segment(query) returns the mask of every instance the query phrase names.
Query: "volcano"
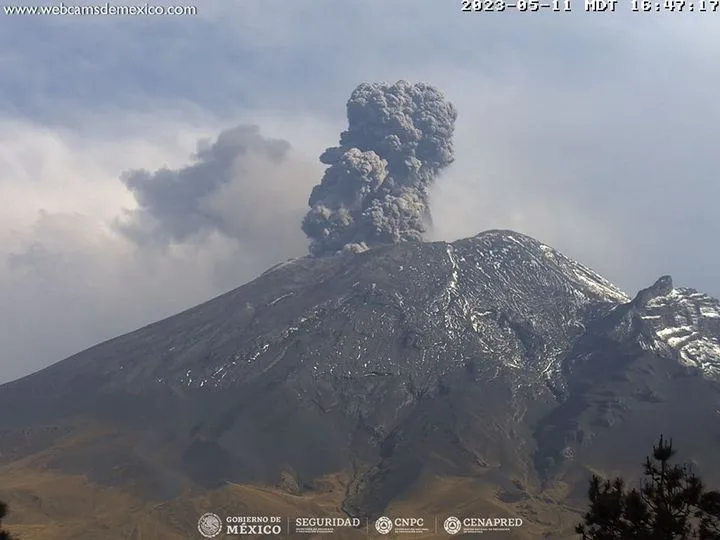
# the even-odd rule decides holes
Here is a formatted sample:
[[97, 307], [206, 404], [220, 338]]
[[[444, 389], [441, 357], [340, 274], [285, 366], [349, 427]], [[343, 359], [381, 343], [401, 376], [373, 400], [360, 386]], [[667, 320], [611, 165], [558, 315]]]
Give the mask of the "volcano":
[[488, 515], [521, 518], [524, 526], [502, 538], [568, 537], [583, 508], [588, 478], [594, 472], [637, 477], [641, 462], [661, 432], [677, 439], [682, 459], [692, 462], [709, 485], [720, 485], [720, 302], [693, 289], [676, 288], [666, 275], [632, 298], [593, 271], [536, 240], [515, 232], [495, 230], [454, 242], [410, 242], [324, 258], [300, 258], [277, 265], [246, 285], [187, 311], [99, 345], [0, 388], [0, 478], [0, 497], [11, 504], [9, 527], [29, 538], [196, 538], [198, 517], [206, 511], [229, 515], [340, 516], [373, 520], [383, 515]]

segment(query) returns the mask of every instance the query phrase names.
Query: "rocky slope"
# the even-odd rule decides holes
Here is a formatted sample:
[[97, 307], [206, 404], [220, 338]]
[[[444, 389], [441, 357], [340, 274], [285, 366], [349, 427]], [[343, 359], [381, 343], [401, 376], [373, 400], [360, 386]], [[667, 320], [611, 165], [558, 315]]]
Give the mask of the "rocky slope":
[[560, 483], [568, 486], [567, 501], [581, 499], [589, 470], [633, 471], [661, 430], [682, 439], [686, 452], [711, 479], [720, 480], [715, 454], [720, 438], [720, 308], [718, 301], [691, 289], [676, 289], [667, 275], [632, 299], [593, 271], [534, 239], [509, 231], [491, 231], [453, 243], [407, 243], [324, 259], [299, 259], [276, 266], [252, 282], [191, 310], [89, 349], [26, 378], [0, 387], [0, 406], [10, 413], [0, 420], [0, 465], [54, 447], [99, 425], [119, 430], [117, 438], [99, 438], [55, 452], [50, 468], [85, 474], [99, 484], [123, 487], [151, 500], [168, 500], [188, 490], [204, 490], [230, 482], [292, 485], [299, 495], [324, 475], [343, 472], [349, 476], [341, 508], [350, 515], [376, 515], [432, 477], [481, 477], [497, 488], [497, 497], [518, 501], [545, 496]]

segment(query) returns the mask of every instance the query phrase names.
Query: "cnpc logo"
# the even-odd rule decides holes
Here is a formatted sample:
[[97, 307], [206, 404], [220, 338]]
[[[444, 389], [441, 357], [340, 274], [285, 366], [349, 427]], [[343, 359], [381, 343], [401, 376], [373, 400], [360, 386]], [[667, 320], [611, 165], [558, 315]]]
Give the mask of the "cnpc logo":
[[381, 516], [375, 523], [375, 528], [379, 534], [389, 534], [393, 529], [398, 528], [406, 529], [415, 528], [420, 528], [424, 527], [424, 518], [396, 518], [393, 520], [386, 516]]

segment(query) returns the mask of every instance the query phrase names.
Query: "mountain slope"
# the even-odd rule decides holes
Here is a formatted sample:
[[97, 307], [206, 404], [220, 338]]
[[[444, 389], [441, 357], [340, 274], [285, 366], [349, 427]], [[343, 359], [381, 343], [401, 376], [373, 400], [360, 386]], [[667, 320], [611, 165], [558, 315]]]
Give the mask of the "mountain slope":
[[[43, 455], [43, 466], [67, 474], [84, 474], [95, 484], [121, 489], [143, 500], [164, 501], [219, 488], [228, 482], [278, 485], [300, 497], [314, 493], [317, 479], [338, 473], [347, 477], [337, 508], [354, 516], [376, 516], [401, 502], [407, 508], [423, 489], [443, 478], [474, 478], [494, 492], [495, 502], [510, 501], [529, 523], [542, 521], [532, 505], [576, 503], [584, 494], [586, 477], [594, 468], [633, 472], [660, 431], [674, 434], [710, 480], [720, 485], [720, 471], [711, 459], [720, 439], [720, 319], [717, 301], [688, 289], [675, 289], [667, 276], [632, 299], [594, 272], [530, 237], [509, 231], [491, 231], [453, 243], [407, 243], [324, 259], [299, 259], [274, 267], [251, 283], [193, 309], [88, 350], [23, 379], [0, 387], [0, 406], [11, 413], [0, 421], [0, 468], [29, 455]], [[454, 511], [437, 500], [436, 511]], [[99, 430], [111, 433], [102, 437], [86, 436]]]

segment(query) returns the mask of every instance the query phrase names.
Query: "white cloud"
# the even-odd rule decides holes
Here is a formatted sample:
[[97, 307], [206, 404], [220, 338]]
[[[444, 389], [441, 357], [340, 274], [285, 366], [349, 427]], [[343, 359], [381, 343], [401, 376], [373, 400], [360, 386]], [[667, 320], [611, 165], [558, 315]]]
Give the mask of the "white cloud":
[[4, 352], [0, 372], [3, 379], [24, 374], [100, 341], [204, 301], [257, 275], [287, 249], [287, 257], [302, 254], [305, 248], [299, 225], [309, 189], [320, 169], [297, 149], [290, 160], [271, 170], [261, 162], [250, 173], [261, 179], [251, 197], [224, 198], [236, 195], [237, 183], [229, 183], [221, 197], [207, 202], [237, 217], [230, 223], [247, 228], [249, 241], [264, 223], [260, 220], [244, 222], [242, 216], [258, 204], [282, 203], [288, 216], [265, 237], [269, 241], [284, 242], [279, 250], [268, 248], [264, 254], [257, 243], [244, 245], [215, 231], [160, 250], [139, 249], [116, 230], [112, 223], [137, 203], [118, 178], [128, 167], [180, 167], [186, 165], [199, 137], [215, 137], [223, 126], [209, 119], [205, 129], [158, 116], [150, 125], [139, 120], [136, 132], [130, 127], [116, 137], [101, 137], [89, 130], [83, 135], [15, 120], [0, 122], [0, 200], [4, 202], [0, 222], [0, 344]]

